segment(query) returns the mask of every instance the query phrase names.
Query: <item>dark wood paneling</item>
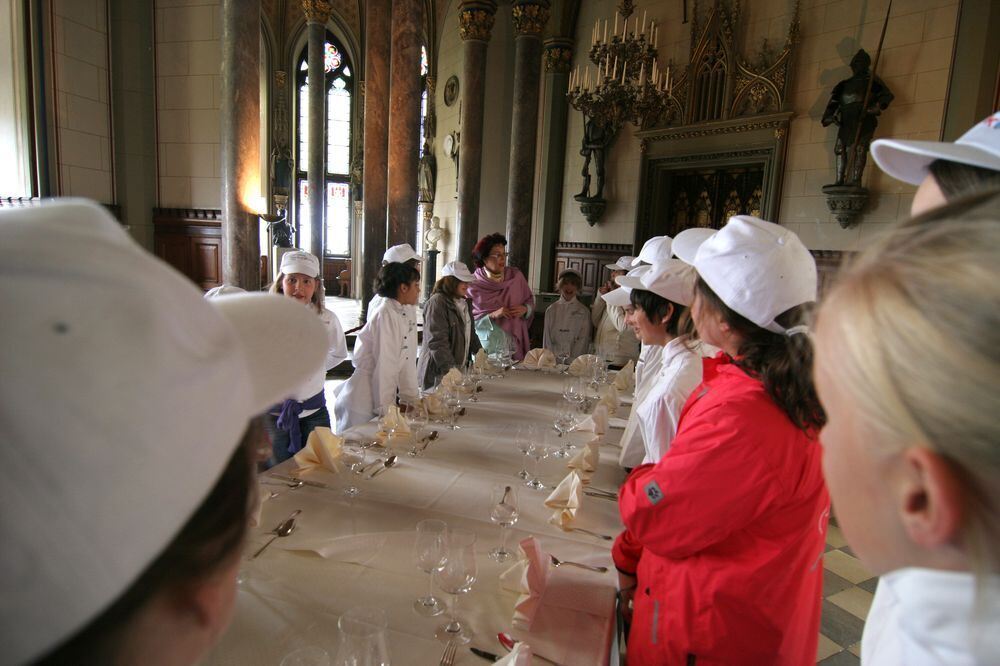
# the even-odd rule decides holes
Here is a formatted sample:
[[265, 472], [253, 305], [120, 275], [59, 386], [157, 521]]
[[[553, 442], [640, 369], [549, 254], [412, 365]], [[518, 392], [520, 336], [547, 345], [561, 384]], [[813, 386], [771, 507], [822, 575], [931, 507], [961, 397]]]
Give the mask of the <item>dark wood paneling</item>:
[[339, 279], [341, 272], [346, 270], [347, 282], [348, 289], [346, 295], [350, 296], [350, 289], [351, 259], [344, 257], [326, 257], [323, 262], [324, 284], [325, 294], [329, 296], [339, 296], [341, 291], [341, 282]]
[[[632, 245], [616, 244], [602, 244], [570, 242], [556, 244], [554, 278], [560, 271], [570, 268], [579, 271], [583, 278], [583, 288], [580, 293], [589, 302], [601, 284], [610, 278], [610, 271], [604, 266], [615, 262], [620, 256], [634, 254]], [[555, 284], [542, 285], [543, 289], [555, 291]]]
[[153, 215], [154, 231], [154, 250], [156, 255], [171, 265], [205, 290], [222, 285], [221, 254], [222, 244], [221, 211], [216, 209], [170, 209], [156, 208]]

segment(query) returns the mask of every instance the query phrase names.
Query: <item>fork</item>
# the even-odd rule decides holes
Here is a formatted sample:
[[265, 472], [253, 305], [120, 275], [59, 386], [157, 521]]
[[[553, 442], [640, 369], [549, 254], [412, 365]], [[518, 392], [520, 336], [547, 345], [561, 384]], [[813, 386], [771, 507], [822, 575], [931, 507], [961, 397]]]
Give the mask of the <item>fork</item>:
[[568, 530], [583, 533], [604, 540], [613, 540], [614, 537], [607, 535], [602, 534], [588, 530], [583, 528], [575, 527], [569, 527]]
[[572, 566], [599, 573], [606, 573], [609, 569], [605, 566], [594, 566], [571, 561], [560, 560], [554, 555], [550, 554], [550, 561], [554, 567], [567, 566]]
[[453, 666], [456, 655], [457, 645], [453, 642], [449, 641], [445, 648], [444, 652], [438, 666]]

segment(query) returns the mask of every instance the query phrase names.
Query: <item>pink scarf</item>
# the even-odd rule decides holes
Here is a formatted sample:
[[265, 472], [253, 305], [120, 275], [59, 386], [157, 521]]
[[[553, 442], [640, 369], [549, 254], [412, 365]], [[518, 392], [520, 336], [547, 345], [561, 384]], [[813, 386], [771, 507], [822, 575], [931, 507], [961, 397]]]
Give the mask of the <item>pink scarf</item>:
[[[476, 281], [469, 284], [468, 294], [472, 302], [473, 317], [477, 320], [502, 307], [514, 307], [520, 305], [525, 305], [532, 309], [534, 297], [523, 275], [518, 269], [509, 266], [505, 268], [504, 277], [501, 282], [494, 282], [488, 278], [484, 268], [478, 268], [474, 273]], [[502, 318], [494, 321], [515, 341], [515, 359], [521, 361], [529, 349], [529, 338], [528, 331], [530, 319], [520, 318]]]

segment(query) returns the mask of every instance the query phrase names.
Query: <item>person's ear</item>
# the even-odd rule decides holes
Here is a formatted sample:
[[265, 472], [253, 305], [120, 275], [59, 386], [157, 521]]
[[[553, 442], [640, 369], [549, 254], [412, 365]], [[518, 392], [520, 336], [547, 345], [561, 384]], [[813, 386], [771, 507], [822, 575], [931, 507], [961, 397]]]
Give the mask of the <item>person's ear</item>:
[[666, 313], [659, 319], [658, 325], [665, 326], [670, 320], [674, 313], [674, 307], [675, 307], [672, 303], [668, 303], [668, 309]]
[[925, 549], [937, 549], [956, 541], [963, 516], [961, 481], [946, 460], [935, 452], [923, 447], [910, 447], [901, 454], [902, 469], [897, 484], [898, 511], [904, 530], [913, 543]]

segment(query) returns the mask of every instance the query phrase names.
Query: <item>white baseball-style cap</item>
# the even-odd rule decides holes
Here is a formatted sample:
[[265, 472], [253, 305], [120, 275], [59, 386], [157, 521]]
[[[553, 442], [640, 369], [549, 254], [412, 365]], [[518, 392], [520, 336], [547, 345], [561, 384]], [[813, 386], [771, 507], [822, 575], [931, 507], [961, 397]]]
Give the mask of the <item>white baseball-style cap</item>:
[[996, 171], [1000, 171], [1000, 112], [996, 112], [970, 129], [953, 143], [949, 142], [884, 139], [878, 139], [871, 144], [871, 154], [880, 168], [894, 178], [918, 186], [927, 175], [930, 164], [939, 159]]
[[460, 261], [453, 261], [444, 265], [442, 269], [442, 277], [453, 276], [463, 282], [473, 282], [476, 278], [469, 270], [466, 264]]
[[108, 212], [93, 202], [70, 198], [29, 208], [0, 211], [0, 308], [9, 315], [0, 328], [0, 465], [6, 477], [0, 487], [0, 590], [0, 627], [5, 663], [32, 662], [82, 629], [113, 603], [165, 549], [209, 494], [243, 438], [249, 419], [281, 400], [322, 366], [328, 344], [326, 330], [315, 312], [290, 299], [268, 294], [246, 294], [207, 300], [191, 281], [138, 246]]
[[636, 257], [630, 256], [620, 256], [614, 264], [605, 264], [605, 267], [613, 271], [627, 271], [632, 267], [632, 263]]
[[383, 256], [383, 263], [404, 263], [411, 260], [421, 261], [422, 258], [417, 253], [410, 244], [399, 244], [391, 247], [387, 249]]
[[559, 272], [557, 279], [558, 280], [568, 275], [574, 275], [582, 280], [582, 274], [578, 270], [571, 268], [567, 268]]
[[618, 289], [615, 289], [601, 296], [609, 306], [626, 307], [631, 304], [631, 295], [632, 288], [626, 285], [621, 282], [627, 278], [636, 278], [641, 276], [652, 269], [652, 265], [644, 264], [631, 269], [625, 276], [619, 276], [615, 278], [615, 282], [620, 285]]
[[665, 235], [652, 237], [645, 242], [638, 256], [630, 262], [633, 267], [637, 266], [644, 262], [648, 264], [655, 264], [672, 257], [672, 240], [670, 236]]
[[644, 290], [652, 292], [666, 299], [684, 306], [689, 306], [693, 300], [693, 293], [696, 277], [694, 269], [688, 264], [677, 259], [668, 259], [650, 267], [642, 273], [636, 276], [630, 274], [615, 279], [623, 288]]
[[246, 293], [246, 290], [236, 286], [225, 284], [212, 288], [205, 292], [204, 298], [211, 299], [223, 296], [230, 296], [230, 295]]
[[785, 333], [786, 329], [775, 321], [775, 317], [796, 306], [817, 300], [817, 272], [814, 258], [795, 233], [779, 225], [750, 216], [733, 216], [724, 227], [714, 232], [699, 228], [682, 231], [675, 239], [674, 250], [680, 259], [694, 266], [698, 274], [728, 307], [757, 325], [775, 333]]
[[318, 260], [316, 256], [304, 250], [293, 250], [283, 254], [281, 259], [279, 271], [284, 275], [295, 274], [303, 274], [314, 278], [319, 276], [320, 269]]

